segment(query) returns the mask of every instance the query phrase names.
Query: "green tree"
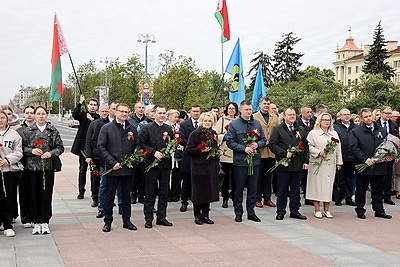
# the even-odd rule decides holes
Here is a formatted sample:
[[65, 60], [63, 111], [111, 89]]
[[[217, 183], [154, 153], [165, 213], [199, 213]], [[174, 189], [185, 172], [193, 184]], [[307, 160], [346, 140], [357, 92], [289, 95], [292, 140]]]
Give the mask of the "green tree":
[[262, 67], [262, 71], [264, 82], [265, 88], [269, 88], [273, 83], [272, 62], [272, 58], [265, 53], [261, 51], [254, 53], [255, 57], [250, 61], [251, 66], [247, 74], [248, 77], [252, 72], [253, 74], [250, 79], [251, 81], [249, 88], [253, 91], [254, 87], [259, 66], [260, 63]]
[[283, 34], [283, 40], [276, 43], [273, 58], [273, 69], [272, 71], [274, 75], [273, 79], [276, 83], [276, 81], [282, 81], [286, 82], [295, 79], [297, 74], [299, 73], [299, 69], [302, 64], [300, 61], [301, 57], [305, 54], [293, 52], [294, 46], [302, 39], [298, 37], [295, 37], [295, 33], [291, 32], [287, 34]]
[[369, 54], [367, 56], [365, 60], [365, 64], [363, 68], [363, 72], [367, 74], [381, 74], [384, 80], [389, 81], [392, 76], [394, 76], [394, 71], [392, 67], [384, 60], [390, 57], [387, 54], [386, 43], [383, 33], [383, 29], [381, 25], [381, 21], [380, 20], [374, 32], [373, 43], [370, 48]]

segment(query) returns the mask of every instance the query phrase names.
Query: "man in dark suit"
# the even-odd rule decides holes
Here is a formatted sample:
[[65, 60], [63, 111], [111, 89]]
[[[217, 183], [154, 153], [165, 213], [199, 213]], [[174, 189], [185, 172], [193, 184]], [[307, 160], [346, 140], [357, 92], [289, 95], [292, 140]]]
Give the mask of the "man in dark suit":
[[77, 197], [79, 199], [83, 199], [84, 197], [86, 181], [86, 174], [88, 166], [85, 158], [81, 153], [85, 148], [86, 139], [87, 131], [91, 122], [101, 117], [96, 113], [98, 106], [98, 99], [94, 98], [89, 99], [89, 103], [87, 105], [87, 112], [81, 110], [82, 105], [86, 98], [82, 94], [80, 97], [80, 101], [74, 109], [72, 115], [74, 119], [79, 121], [79, 127], [76, 135], [70, 152], [78, 156], [79, 156], [79, 164], [78, 187], [79, 193]]
[[[180, 212], [187, 212], [188, 201], [191, 195], [191, 177], [190, 160], [190, 156], [184, 152], [181, 168], [182, 176], [181, 203]], [[190, 133], [196, 129], [199, 125], [198, 120], [200, 116], [201, 112], [201, 108], [198, 104], [193, 104], [190, 109], [190, 117], [180, 124], [180, 130], [179, 134], [182, 139], [181, 145], [185, 148], [190, 134]]]
[[118, 185], [121, 184], [122, 198], [122, 212], [123, 228], [131, 230], [137, 230], [130, 220], [131, 216], [130, 191], [132, 187], [133, 177], [135, 170], [126, 166], [121, 164], [123, 158], [132, 154], [135, 150], [137, 146], [137, 131], [127, 120], [130, 110], [129, 106], [123, 103], [119, 103], [116, 108], [116, 118], [111, 122], [104, 125], [100, 131], [98, 141], [98, 147], [105, 162], [106, 170], [113, 168], [113, 170], [107, 174], [107, 178], [105, 186], [105, 193], [104, 210], [105, 214], [104, 221], [103, 232], [109, 232], [111, 229], [111, 224], [113, 220], [112, 211], [115, 195]]
[[[389, 133], [393, 135], [398, 135], [398, 126], [390, 119], [392, 114], [392, 110], [391, 107], [387, 106], [383, 106], [381, 109], [381, 115], [380, 119], [377, 120], [377, 123]], [[387, 168], [385, 177], [384, 178], [384, 186], [383, 190], [384, 194], [384, 203], [391, 205], [395, 205], [395, 202], [391, 200], [392, 183], [393, 169], [394, 162], [390, 161], [386, 162], [386, 168]]]
[[[287, 167], [280, 165], [276, 170], [277, 181], [278, 185], [277, 202], [277, 211], [276, 220], [283, 220], [284, 216], [286, 212], [287, 198], [290, 197], [290, 217], [303, 220], [307, 220], [307, 217], [299, 213], [300, 201], [300, 179], [301, 171], [308, 169], [309, 158], [308, 147], [306, 137], [306, 130], [302, 127], [295, 124], [296, 118], [296, 114], [295, 110], [291, 108], [287, 108], [284, 112], [284, 122], [274, 127], [270, 137], [269, 144], [271, 151], [275, 154], [277, 162], [283, 158], [287, 158], [291, 159], [290, 163]], [[290, 152], [287, 151], [290, 146], [297, 147], [300, 145], [300, 141], [303, 142], [304, 151], [294, 155]]]
[[[366, 218], [365, 213], [366, 193], [369, 183], [371, 187], [372, 207], [375, 212], [375, 217], [379, 217], [387, 219], [392, 219], [391, 215], [386, 214], [383, 205], [383, 188], [384, 178], [386, 174], [386, 162], [377, 163], [371, 158], [374, 156], [376, 148], [381, 144], [387, 135], [387, 131], [383, 128], [380, 127], [379, 123], [374, 123], [372, 117], [372, 111], [368, 108], [363, 108], [360, 113], [360, 117], [363, 124], [353, 129], [351, 137], [351, 148], [356, 160], [356, 164], [363, 163], [367, 164], [369, 167], [362, 172], [356, 174], [356, 182], [355, 201], [357, 206], [355, 210], [358, 218], [362, 219]], [[387, 161], [391, 161], [391, 158], [386, 158]]]

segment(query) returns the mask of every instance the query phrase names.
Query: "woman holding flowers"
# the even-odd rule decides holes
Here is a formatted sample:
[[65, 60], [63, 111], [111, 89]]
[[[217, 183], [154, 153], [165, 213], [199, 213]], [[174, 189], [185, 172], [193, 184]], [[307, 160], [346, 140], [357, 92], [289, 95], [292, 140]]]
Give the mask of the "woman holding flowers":
[[0, 185], [0, 224], [3, 224], [4, 234], [7, 237], [12, 237], [16, 235], [12, 228], [12, 220], [14, 216], [15, 207], [17, 204], [17, 191], [18, 179], [20, 175], [20, 169], [17, 165], [22, 157], [22, 140], [19, 134], [8, 125], [8, 118], [6, 113], [2, 109], [0, 112], [0, 160], [1, 178]]
[[43, 106], [37, 106], [34, 111], [34, 115], [36, 123], [26, 128], [23, 133], [23, 152], [26, 157], [26, 170], [29, 178], [31, 213], [34, 226], [32, 234], [50, 234], [49, 221], [52, 216], [52, 198], [55, 172], [54, 171], [52, 158], [61, 155], [64, 151], [64, 147], [58, 130], [52, 125], [47, 122], [48, 112]]
[[[310, 154], [308, 176], [306, 194], [306, 199], [309, 199], [313, 201], [315, 212], [314, 216], [317, 218], [327, 217], [328, 218], [333, 218], [332, 214], [329, 211], [330, 204], [332, 197], [333, 186], [336, 170], [340, 170], [342, 163], [342, 156], [340, 143], [338, 134], [333, 128], [333, 123], [331, 115], [327, 113], [321, 113], [318, 117], [313, 130], [308, 134], [307, 139], [309, 146], [309, 156]], [[320, 202], [323, 201], [323, 211], [320, 210]]]
[[191, 182], [192, 198], [195, 221], [196, 224], [201, 225], [204, 223], [209, 224], [215, 224], [209, 217], [210, 205], [211, 202], [219, 201], [218, 182], [219, 160], [220, 151], [218, 149], [217, 139], [218, 140], [216, 132], [212, 128], [215, 122], [214, 117], [210, 112], [200, 114], [199, 120], [200, 126], [190, 134], [186, 148], [186, 152], [191, 158]]

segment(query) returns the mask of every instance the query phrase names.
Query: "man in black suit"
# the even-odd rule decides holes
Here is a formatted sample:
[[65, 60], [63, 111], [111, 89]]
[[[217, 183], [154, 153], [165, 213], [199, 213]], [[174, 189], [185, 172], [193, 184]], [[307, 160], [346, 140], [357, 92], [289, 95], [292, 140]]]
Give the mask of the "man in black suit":
[[[398, 126], [390, 119], [392, 114], [392, 110], [391, 107], [387, 106], [383, 106], [381, 109], [381, 115], [380, 119], [377, 120], [377, 123], [389, 133], [393, 135], [398, 135]], [[393, 169], [394, 162], [390, 161], [386, 162], [386, 168], [387, 168], [385, 177], [384, 178], [384, 186], [383, 190], [384, 194], [384, 203], [391, 205], [395, 205], [395, 202], [391, 200], [392, 183]]]
[[[182, 176], [181, 203], [180, 212], [187, 212], [188, 201], [191, 195], [191, 177], [190, 160], [190, 156], [184, 152], [181, 168]], [[193, 104], [190, 109], [190, 118], [181, 123], [180, 128], [180, 132], [179, 134], [182, 139], [181, 145], [185, 148], [190, 134], [190, 133], [196, 129], [199, 125], [198, 120], [200, 116], [201, 112], [201, 108], [198, 104]]]
[[[356, 174], [356, 182], [355, 201], [357, 206], [355, 210], [358, 218], [362, 219], [366, 218], [365, 213], [366, 193], [369, 183], [371, 187], [372, 207], [375, 212], [375, 217], [379, 217], [391, 220], [392, 216], [386, 214], [383, 205], [383, 188], [384, 178], [386, 174], [386, 162], [377, 163], [371, 158], [374, 156], [376, 148], [381, 144], [387, 135], [387, 131], [383, 128], [381, 128], [379, 123], [374, 123], [372, 117], [372, 111], [368, 108], [363, 108], [360, 113], [360, 117], [363, 124], [353, 129], [351, 137], [351, 148], [356, 160], [356, 164], [363, 163], [367, 164], [369, 167], [362, 172]], [[391, 158], [386, 158], [386, 161], [391, 161]]]
[[[283, 158], [287, 158], [291, 159], [290, 163], [287, 167], [280, 165], [276, 170], [277, 181], [278, 185], [277, 202], [277, 213], [276, 220], [283, 220], [284, 216], [286, 212], [287, 198], [290, 197], [290, 217], [303, 220], [307, 220], [307, 217], [299, 213], [300, 201], [300, 179], [301, 171], [308, 169], [309, 158], [308, 147], [306, 137], [306, 130], [302, 127], [295, 124], [296, 118], [296, 114], [295, 110], [291, 108], [287, 108], [284, 112], [284, 122], [274, 127], [271, 134], [269, 142], [270, 150], [275, 154], [277, 162]], [[300, 145], [300, 141], [303, 142], [304, 151], [294, 155], [290, 152], [287, 151], [290, 146], [297, 147]]]
[[72, 115], [74, 119], [79, 121], [79, 127], [76, 135], [70, 152], [78, 156], [79, 156], [79, 164], [78, 187], [79, 193], [77, 197], [79, 199], [83, 199], [84, 197], [86, 181], [86, 174], [88, 166], [85, 158], [81, 153], [85, 148], [86, 139], [87, 131], [91, 122], [101, 117], [96, 113], [98, 106], [98, 99], [94, 98], [89, 99], [89, 103], [87, 105], [87, 112], [81, 110], [82, 105], [86, 98], [82, 94], [80, 97], [80, 101], [74, 109]]

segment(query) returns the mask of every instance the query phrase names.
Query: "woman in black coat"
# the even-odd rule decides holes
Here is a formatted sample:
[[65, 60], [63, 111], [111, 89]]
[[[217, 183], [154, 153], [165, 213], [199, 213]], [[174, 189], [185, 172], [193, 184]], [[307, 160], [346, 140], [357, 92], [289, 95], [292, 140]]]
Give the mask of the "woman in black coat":
[[[219, 200], [218, 185], [219, 160], [218, 155], [206, 159], [212, 147], [213, 149], [217, 149], [217, 134], [212, 128], [215, 122], [214, 117], [211, 113], [202, 113], [199, 119], [200, 126], [190, 134], [186, 148], [186, 153], [191, 156], [191, 177], [192, 199], [194, 210], [195, 224], [202, 225], [203, 223], [210, 224], [215, 223], [209, 219], [210, 203]], [[211, 141], [211, 147], [205, 146], [207, 140]]]

